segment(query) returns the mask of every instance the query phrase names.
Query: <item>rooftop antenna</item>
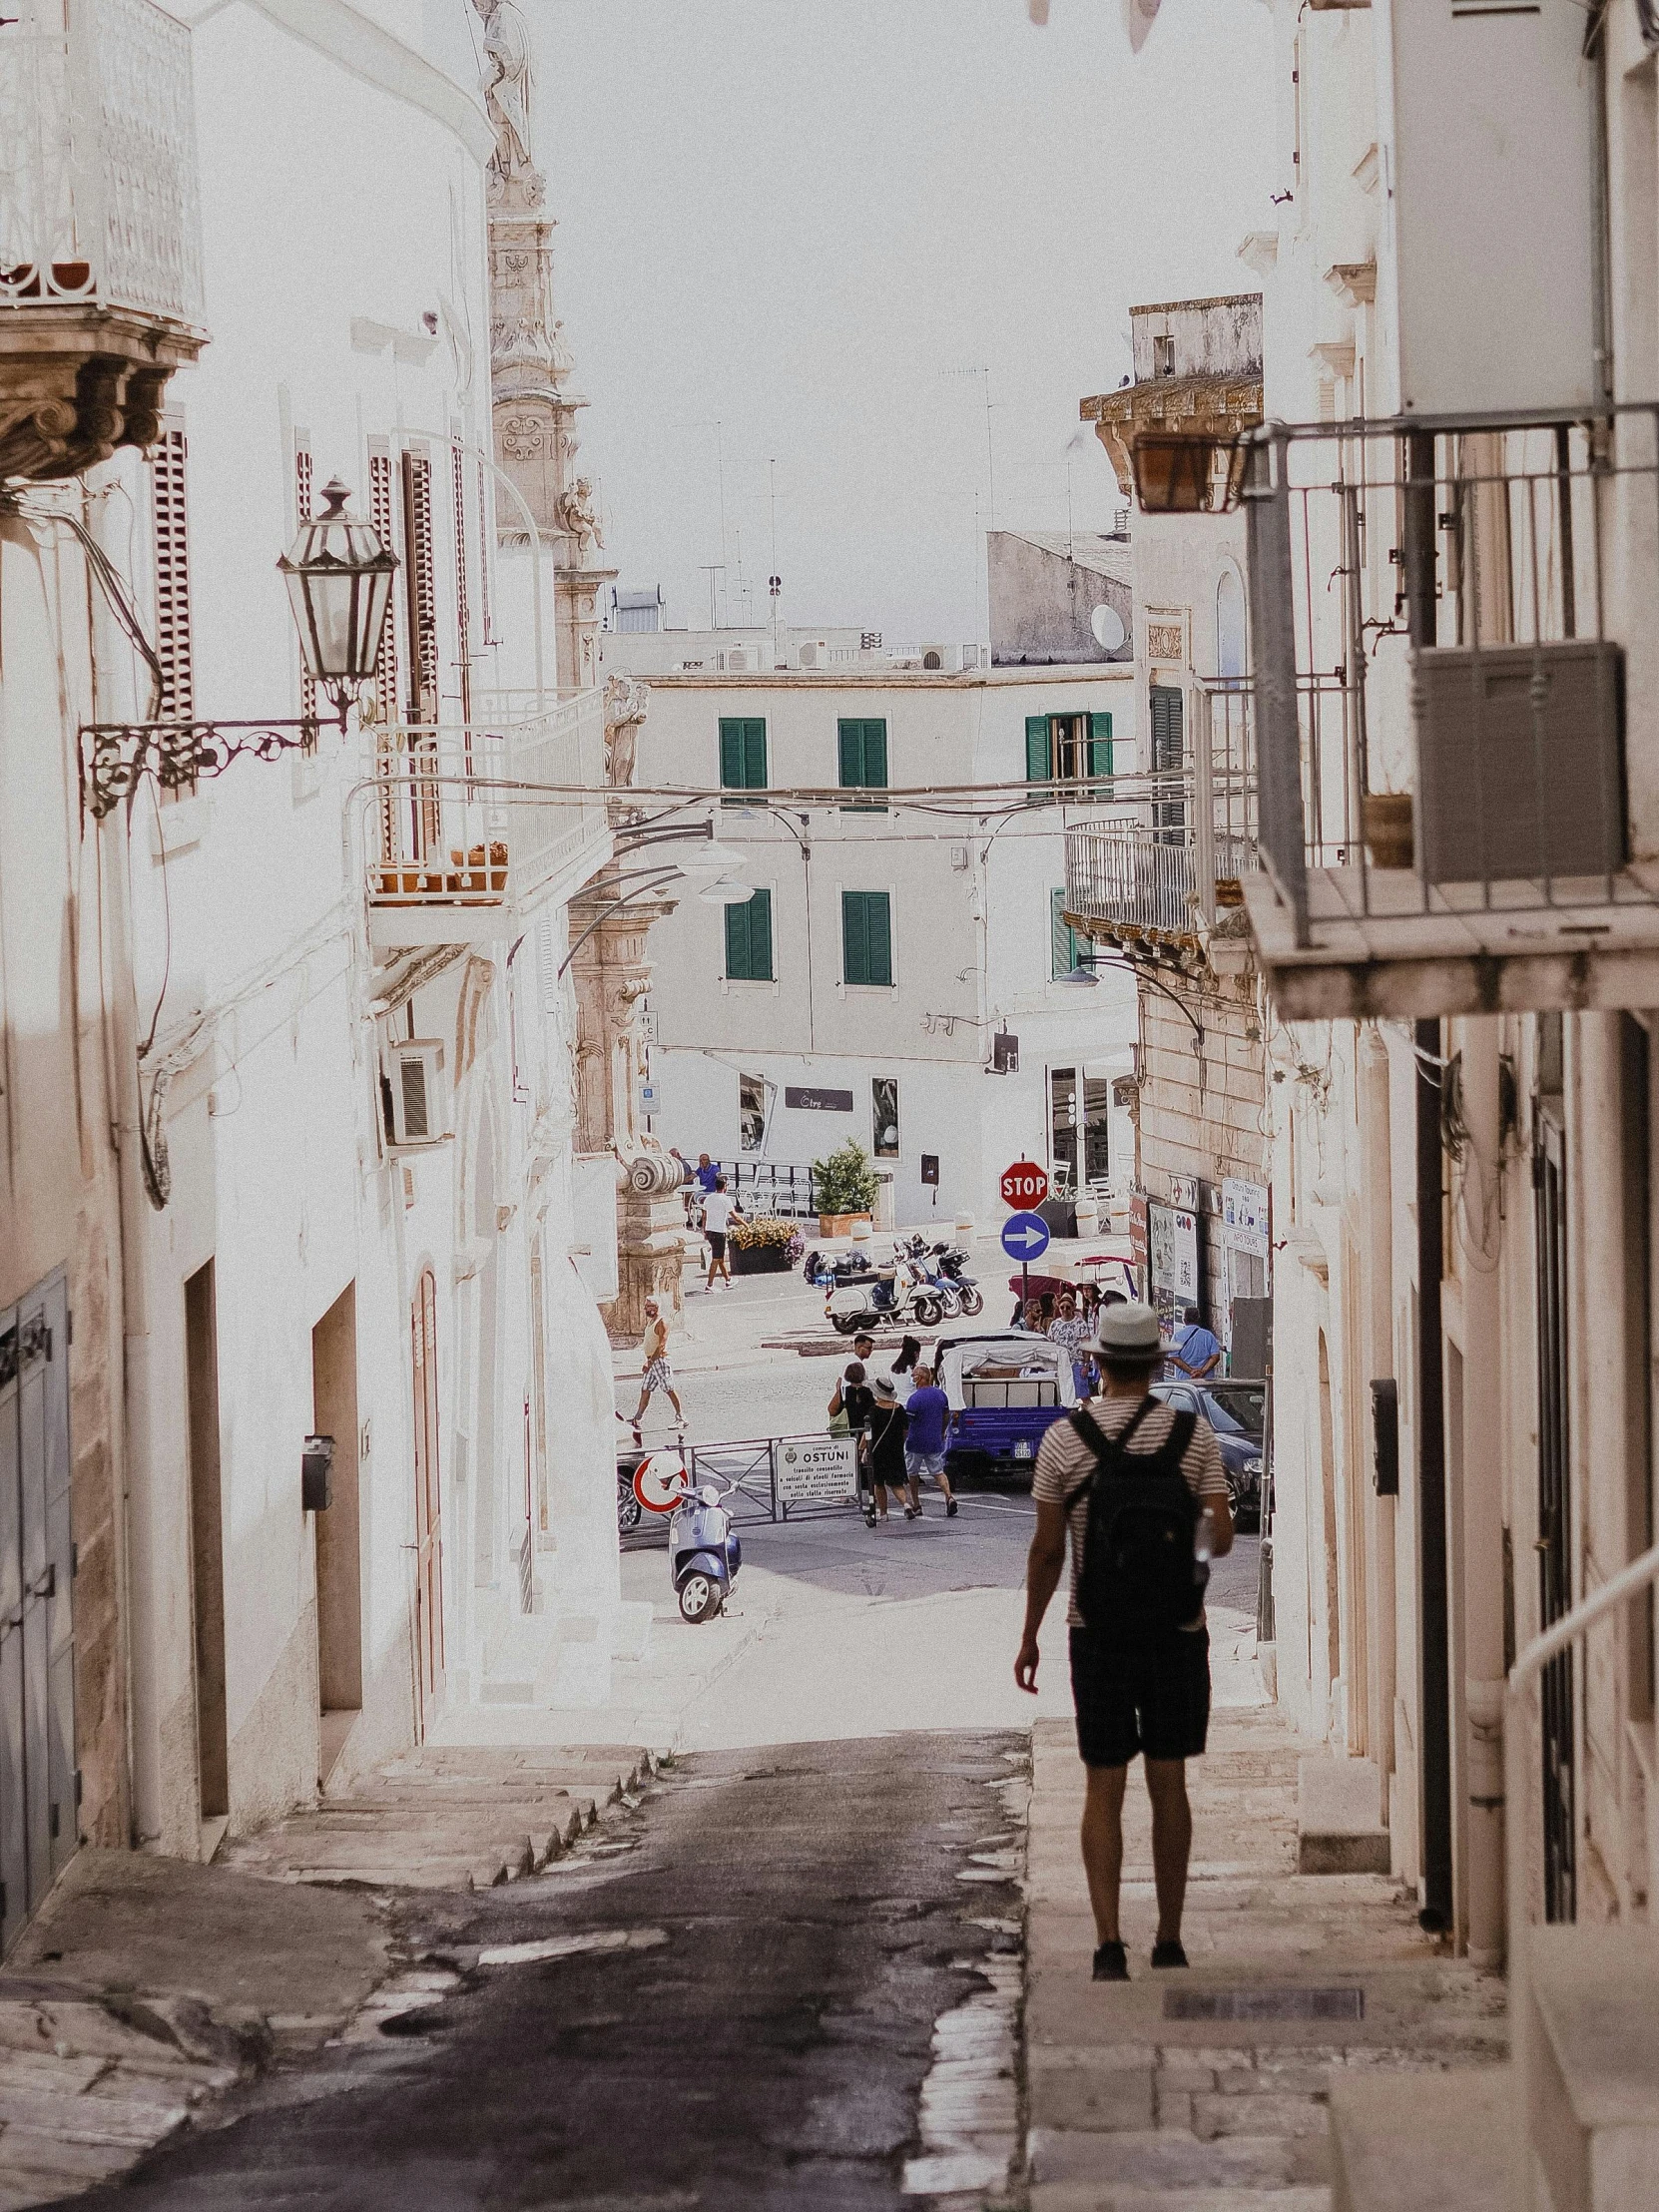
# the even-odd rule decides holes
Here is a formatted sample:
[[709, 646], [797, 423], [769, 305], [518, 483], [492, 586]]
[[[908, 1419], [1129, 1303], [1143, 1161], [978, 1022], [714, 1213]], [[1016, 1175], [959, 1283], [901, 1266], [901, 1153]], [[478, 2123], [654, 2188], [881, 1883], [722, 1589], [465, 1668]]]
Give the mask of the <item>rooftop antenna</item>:
[[[978, 377], [983, 379], [987, 459], [987, 491], [985, 533], [995, 529], [994, 470], [994, 447], [992, 433], [991, 369], [987, 364], [944, 369], [943, 375], [950, 378]], [[988, 543], [984, 548], [985, 576], [988, 621]], [[975, 564], [978, 574], [981, 534], [976, 527]]]
[[717, 577], [725, 577], [725, 563], [699, 564], [710, 579], [710, 631], [718, 630], [720, 626], [717, 615]]
[[769, 457], [770, 549], [769, 591], [771, 602], [772, 627], [775, 664], [779, 656], [779, 621], [782, 580], [778, 565], [776, 518], [776, 457]]

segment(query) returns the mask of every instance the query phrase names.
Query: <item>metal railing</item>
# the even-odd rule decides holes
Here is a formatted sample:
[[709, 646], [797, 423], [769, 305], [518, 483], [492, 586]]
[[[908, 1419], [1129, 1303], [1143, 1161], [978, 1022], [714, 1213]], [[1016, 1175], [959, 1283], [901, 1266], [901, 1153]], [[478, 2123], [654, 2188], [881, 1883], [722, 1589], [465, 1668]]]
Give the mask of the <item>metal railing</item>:
[[100, 307], [129, 309], [199, 328], [203, 318], [203, 280], [190, 31], [149, 0], [17, 0], [18, 19], [0, 25], [0, 305], [22, 309], [84, 301]]
[[1625, 648], [1644, 648], [1652, 613], [1615, 595], [1617, 538], [1627, 540], [1635, 574], [1648, 571], [1659, 513], [1659, 408], [1642, 404], [1573, 423], [1512, 414], [1267, 426], [1248, 434], [1247, 517], [1262, 858], [1302, 945], [1310, 942], [1310, 874], [1325, 871], [1331, 911], [1359, 915], [1532, 907], [1644, 896], [1620, 873], [1627, 843], [1623, 769]]
[[1257, 865], [1256, 785], [1251, 690], [1246, 680], [1196, 680], [1187, 685], [1188, 759], [1182, 772], [1112, 780], [1113, 818], [1068, 827], [1066, 834], [1066, 910], [1080, 918], [1159, 935], [1194, 935], [1200, 924], [1213, 925], [1218, 902], [1229, 903], [1228, 888]]
[[[1616, 1677], [1620, 1669], [1591, 1670], [1588, 1641], [1592, 1632], [1604, 1624], [1612, 1634], [1632, 1606], [1651, 1607], [1659, 1575], [1659, 1545], [1653, 1545], [1531, 1641], [1518, 1655], [1507, 1676], [1502, 1715], [1502, 1743], [1507, 1950], [1512, 2074], [1516, 2104], [1514, 2142], [1517, 2207], [1535, 2205], [1532, 2121], [1539, 2098], [1538, 2026], [1532, 2001], [1528, 1931], [1548, 1915], [1550, 1895], [1546, 1803], [1560, 1791], [1560, 1775], [1545, 1771], [1564, 1723], [1568, 1747], [1585, 1742], [1582, 1705], [1588, 1680]], [[1629, 1664], [1651, 1648], [1651, 1612], [1638, 1635], [1626, 1639]], [[1569, 1816], [1576, 1834], [1579, 1809], [1569, 1779]], [[1534, 1868], [1532, 1839], [1544, 1839], [1540, 1864]]]
[[474, 725], [381, 727], [365, 733], [374, 746], [369, 794], [376, 820], [366, 863], [366, 888], [371, 909], [455, 907], [527, 909], [608, 837], [602, 693], [592, 689], [541, 714], [489, 730]]
[[[819, 1433], [692, 1445], [681, 1453], [694, 1488], [711, 1476], [735, 1486], [722, 1500], [737, 1527], [782, 1523], [855, 1510], [859, 1502], [855, 1486], [855, 1440]], [[667, 1547], [668, 1515], [644, 1515], [636, 1529], [621, 1538], [622, 1549]], [[832, 1465], [810, 1475], [799, 1471], [804, 1451], [821, 1462], [832, 1452], [845, 1468], [846, 1492], [835, 1494], [841, 1479]]]

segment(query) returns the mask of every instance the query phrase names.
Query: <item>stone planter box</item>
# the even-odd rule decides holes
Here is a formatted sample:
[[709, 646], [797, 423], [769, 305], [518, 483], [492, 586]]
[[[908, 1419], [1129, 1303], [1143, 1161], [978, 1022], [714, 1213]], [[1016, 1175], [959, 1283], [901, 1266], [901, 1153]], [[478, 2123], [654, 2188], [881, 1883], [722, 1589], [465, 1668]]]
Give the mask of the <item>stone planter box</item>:
[[871, 1215], [866, 1212], [841, 1214], [821, 1214], [819, 1232], [821, 1238], [826, 1240], [844, 1237], [851, 1235], [854, 1225], [861, 1222], [865, 1227], [871, 1227]]
[[734, 1274], [791, 1272], [793, 1266], [786, 1246], [772, 1245], [743, 1246], [734, 1243], [729, 1245], [730, 1264]]

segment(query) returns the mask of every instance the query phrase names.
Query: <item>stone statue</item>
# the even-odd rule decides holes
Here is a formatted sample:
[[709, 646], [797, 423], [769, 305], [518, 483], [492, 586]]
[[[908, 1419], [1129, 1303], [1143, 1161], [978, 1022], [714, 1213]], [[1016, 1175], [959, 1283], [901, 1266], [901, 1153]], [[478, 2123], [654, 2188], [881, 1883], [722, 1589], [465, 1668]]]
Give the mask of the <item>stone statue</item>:
[[497, 137], [496, 164], [504, 180], [533, 169], [531, 149], [531, 107], [534, 81], [533, 52], [529, 28], [515, 0], [475, 0], [481, 17], [486, 58], [485, 107]]
[[604, 544], [590, 480], [579, 475], [575, 481], [560, 497], [556, 510], [559, 522], [574, 540], [575, 554], [573, 566], [584, 567], [590, 565], [592, 557]]
[[649, 693], [646, 686], [629, 676], [614, 673], [605, 680], [604, 713], [607, 779], [613, 788], [623, 789], [632, 785], [635, 773], [639, 730], [649, 708]]

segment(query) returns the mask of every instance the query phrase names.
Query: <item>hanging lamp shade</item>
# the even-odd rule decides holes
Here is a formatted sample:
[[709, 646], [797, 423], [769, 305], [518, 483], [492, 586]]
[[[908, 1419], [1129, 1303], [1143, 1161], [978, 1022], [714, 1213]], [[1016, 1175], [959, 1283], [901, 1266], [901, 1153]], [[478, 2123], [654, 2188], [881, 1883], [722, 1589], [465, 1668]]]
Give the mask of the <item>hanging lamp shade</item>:
[[375, 676], [397, 560], [372, 525], [347, 513], [348, 488], [335, 477], [322, 489], [323, 512], [303, 523], [289, 550], [277, 563], [288, 592], [305, 671], [341, 707]]

